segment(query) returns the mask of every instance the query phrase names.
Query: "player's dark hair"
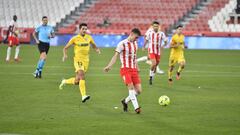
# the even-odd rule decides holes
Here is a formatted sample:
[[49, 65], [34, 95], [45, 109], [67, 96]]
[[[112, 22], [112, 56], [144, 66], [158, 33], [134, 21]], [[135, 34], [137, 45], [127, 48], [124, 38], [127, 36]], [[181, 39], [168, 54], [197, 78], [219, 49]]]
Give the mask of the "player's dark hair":
[[140, 36], [141, 36], [141, 33], [139, 29], [138, 28], [134, 28], [134, 30], [133, 28], [131, 32], [136, 34]]
[[159, 25], [159, 22], [157, 21], [153, 21], [152, 24], [153, 26], [155, 24]]
[[47, 18], [47, 16], [43, 16], [42, 19], [42, 20], [46, 18]]
[[14, 21], [18, 20], [17, 19], [17, 15], [14, 15], [13, 18]]
[[79, 25], [79, 29], [80, 29], [84, 26], [88, 27], [87, 26], [87, 24], [86, 23], [82, 23]]
[[176, 29], [180, 28], [184, 28], [183, 27], [182, 25], [178, 25], [176, 28]]

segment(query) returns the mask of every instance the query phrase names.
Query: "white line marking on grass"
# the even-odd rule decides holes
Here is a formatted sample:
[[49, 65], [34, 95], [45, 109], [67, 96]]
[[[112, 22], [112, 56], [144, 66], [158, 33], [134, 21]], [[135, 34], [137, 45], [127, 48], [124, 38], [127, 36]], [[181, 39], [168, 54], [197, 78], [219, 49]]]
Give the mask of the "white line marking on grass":
[[[189, 66], [187, 65], [192, 66], [196, 66], [211, 67], [229, 67], [236, 68], [240, 68], [240, 65], [226, 65], [210, 64], [188, 64], [188, 63], [185, 65]], [[5, 65], [1, 65], [1, 67], [7, 67], [7, 68], [11, 67], [9, 68], [14, 67], [12, 68], [17, 67], [29, 67], [34, 68], [37, 66], [35, 65], [22, 65], [12, 64], [9, 64]], [[69, 66], [62, 66], [56, 65], [58, 66], [52, 65], [46, 65], [47, 68], [73, 68], [73, 65]], [[168, 65], [168, 63], [160, 63], [160, 65]], [[99, 67], [89, 67], [95, 69], [101, 68]]]
[[[193, 77], [240, 77], [240, 74], [228, 74], [228, 75], [224, 73], [225, 74], [221, 74], [221, 72], [217, 72], [216, 74], [189, 74], [191, 75], [187, 74], [182, 75], [184, 76]], [[98, 73], [96, 74], [90, 73], [85, 76], [103, 77], [116, 76], [120, 76], [120, 74], [112, 73], [104, 73], [100, 74]], [[73, 76], [76, 74], [72, 73], [45, 73], [45, 76]], [[32, 76], [32, 73], [20, 72], [22, 73], [17, 72], [13, 73], [15, 72], [8, 73], [4, 72], [0, 72], [0, 75], [27, 75]], [[163, 76], [167, 76], [165, 75], [167, 74], [163, 75]], [[142, 73], [141, 76], [143, 76]]]
[[24, 134], [20, 134], [10, 133], [0, 133], [0, 135], [22, 135]]

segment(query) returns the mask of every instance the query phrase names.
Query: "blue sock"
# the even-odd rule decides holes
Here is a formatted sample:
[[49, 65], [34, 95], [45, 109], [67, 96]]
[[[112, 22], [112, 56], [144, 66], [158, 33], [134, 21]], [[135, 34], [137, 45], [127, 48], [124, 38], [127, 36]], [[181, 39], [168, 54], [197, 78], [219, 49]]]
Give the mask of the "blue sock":
[[38, 62], [36, 71], [34, 72], [37, 73], [38, 73], [40, 68], [41, 62], [41, 58]]
[[39, 71], [42, 71], [43, 68], [45, 63], [45, 60], [41, 59], [40, 62], [39, 67]]

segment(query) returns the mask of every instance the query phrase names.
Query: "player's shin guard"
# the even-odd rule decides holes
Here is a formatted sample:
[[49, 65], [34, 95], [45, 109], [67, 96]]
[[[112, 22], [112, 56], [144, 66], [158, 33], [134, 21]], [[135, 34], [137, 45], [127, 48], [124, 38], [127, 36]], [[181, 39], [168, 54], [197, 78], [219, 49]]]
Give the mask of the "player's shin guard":
[[154, 71], [152, 70], [149, 71], [149, 76], [152, 77], [155, 75]]
[[178, 71], [176, 72], [180, 73], [184, 68], [184, 66], [179, 66]]
[[18, 57], [20, 50], [20, 46], [18, 45], [15, 50], [15, 55], [14, 59], [18, 59]]
[[139, 108], [138, 102], [136, 97], [135, 92], [134, 90], [129, 90], [129, 96], [133, 105], [134, 109], [137, 110], [135, 109]]
[[139, 58], [138, 57], [137, 62], [139, 62], [146, 61], [148, 59], [147, 56], [144, 56]]
[[[126, 104], [131, 100], [129, 95], [126, 99], [125, 97], [125, 102]], [[136, 97], [139, 95], [134, 89], [134, 93]]]
[[173, 72], [169, 70], [168, 73], [168, 79], [172, 79]]
[[8, 46], [7, 51], [6, 61], [9, 61], [10, 59], [11, 51], [11, 47], [9, 47]]
[[80, 80], [79, 85], [80, 92], [83, 98], [84, 95], [85, 97], [86, 95], [86, 91], [85, 80]]
[[41, 72], [45, 64], [45, 60], [41, 59], [39, 65], [39, 69]]
[[74, 85], [75, 83], [75, 77], [73, 77], [65, 80], [65, 84], [70, 84]]

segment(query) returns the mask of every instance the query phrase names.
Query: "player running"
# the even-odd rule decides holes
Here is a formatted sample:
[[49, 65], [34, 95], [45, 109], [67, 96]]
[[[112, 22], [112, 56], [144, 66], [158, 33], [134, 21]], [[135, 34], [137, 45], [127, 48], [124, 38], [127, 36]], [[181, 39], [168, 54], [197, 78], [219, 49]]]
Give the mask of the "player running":
[[177, 71], [176, 79], [179, 80], [181, 76], [180, 75], [181, 71], [184, 69], [185, 65], [184, 51], [185, 45], [184, 38], [185, 38], [183, 34], [182, 35], [182, 30], [183, 26], [179, 25], [180, 26], [177, 26], [176, 32], [173, 36], [171, 40], [170, 47], [171, 50], [170, 51], [169, 65], [168, 78], [169, 78], [168, 80], [170, 84], [173, 82], [172, 77], [174, 67], [176, 64], [177, 62], [179, 65], [179, 67]]
[[[151, 64], [149, 76], [149, 84], [152, 85], [153, 78], [155, 74], [156, 70], [157, 67], [160, 61], [161, 50], [162, 50], [164, 46], [166, 46], [168, 40], [164, 33], [159, 30], [159, 22], [155, 21], [152, 24], [152, 26], [153, 30], [149, 30], [146, 34], [145, 40], [143, 48], [144, 51], [146, 46], [148, 43], [148, 56], [151, 61]], [[164, 42], [163, 46], [162, 43], [162, 42]]]
[[91, 35], [85, 33], [88, 31], [87, 24], [83, 23], [79, 25], [80, 33], [77, 35], [71, 38], [70, 40], [64, 48], [63, 51], [63, 61], [65, 61], [67, 57], [67, 51], [73, 44], [74, 48], [74, 55], [75, 53], [74, 60], [74, 64], [76, 75], [77, 76], [67, 79], [63, 79], [60, 85], [59, 84], [59, 89], [63, 89], [64, 84], [79, 85], [80, 92], [82, 97], [82, 103], [83, 103], [90, 99], [90, 96], [86, 94], [85, 77], [85, 75], [87, 71], [89, 63], [89, 57], [90, 43], [92, 46], [99, 55], [100, 53], [100, 49], [98, 48], [97, 47]]
[[8, 40], [9, 44], [7, 50], [6, 62], [9, 62], [10, 60], [11, 50], [13, 46], [16, 46], [14, 60], [17, 62], [19, 62], [19, 58], [18, 55], [19, 57], [20, 48], [18, 36], [19, 32], [17, 26], [17, 16], [15, 15], [14, 14], [13, 19], [10, 23], [7, 33], [7, 35], [5, 41]]
[[129, 96], [121, 101], [121, 104], [122, 102], [124, 112], [127, 112], [128, 110], [128, 102], [131, 101], [134, 107], [136, 113], [139, 114], [141, 111], [136, 96], [140, 94], [142, 90], [141, 86], [141, 82], [140, 78], [138, 74], [138, 67], [136, 59], [137, 55], [137, 51], [138, 47], [136, 39], [141, 35], [139, 29], [135, 28], [133, 29], [132, 30], [130, 36], [126, 39], [120, 42], [115, 50], [115, 54], [114, 55], [109, 63], [104, 69], [105, 72], [108, 72], [116, 62], [118, 55], [120, 55], [121, 64], [122, 64], [120, 71], [120, 74], [123, 79], [124, 83], [127, 85], [129, 92]]
[[[34, 33], [33, 31], [33, 36], [35, 40], [38, 45], [39, 53], [40, 51], [40, 57], [37, 66], [36, 70], [33, 74], [35, 78], [41, 78], [42, 76], [42, 71], [47, 58], [47, 56], [50, 46], [50, 38], [54, 38], [55, 34], [54, 35], [54, 30], [52, 26], [48, 25], [48, 20], [47, 16], [43, 16], [42, 19], [42, 25], [41, 25], [35, 29]], [[37, 39], [36, 33], [38, 33], [38, 37]]]
[[[140, 62], [144, 62], [144, 60], [146, 64], [151, 65], [152, 65], [152, 63], [150, 59], [149, 60], [148, 56], [143, 56], [139, 58], [137, 58], [137, 62], [139, 63]], [[159, 64], [156, 68], [156, 73], [160, 74], [164, 74], [164, 71], [160, 69]]]

